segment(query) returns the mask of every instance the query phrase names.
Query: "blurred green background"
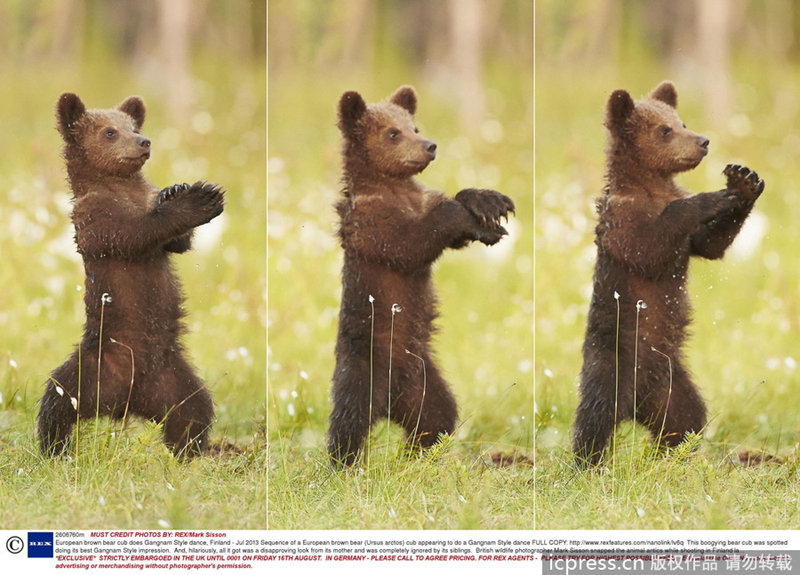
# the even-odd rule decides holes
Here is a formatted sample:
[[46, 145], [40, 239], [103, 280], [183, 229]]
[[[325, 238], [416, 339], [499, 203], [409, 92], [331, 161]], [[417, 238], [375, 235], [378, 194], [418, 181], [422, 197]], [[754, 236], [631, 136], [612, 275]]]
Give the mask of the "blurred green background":
[[[269, 5], [269, 324], [268, 354], [271, 525], [306, 527], [353, 524], [348, 518], [319, 515], [307, 520], [287, 517], [323, 503], [303, 499], [296, 509], [284, 509], [288, 490], [305, 489], [316, 481], [310, 470], [327, 466], [324, 442], [340, 297], [341, 250], [336, 237], [337, 220], [333, 205], [340, 196], [340, 135], [336, 125], [336, 108], [342, 92], [356, 89], [369, 103], [384, 100], [402, 83], [415, 86], [419, 99], [416, 121], [421, 133], [438, 143], [438, 158], [417, 178], [425, 185], [452, 195], [466, 187], [494, 188], [512, 197], [518, 210], [509, 226], [510, 235], [492, 249], [476, 244], [457, 252], [446, 252], [437, 263], [434, 276], [441, 304], [435, 346], [439, 364], [459, 400], [460, 416], [456, 451], [479, 459], [491, 450], [532, 452], [533, 199], [533, 1], [350, 1], [270, 0]], [[403, 526], [402, 520], [367, 521], [360, 527]], [[356, 513], [368, 513], [355, 502]]]
[[[266, 1], [75, 0], [0, 2], [0, 252], [4, 261], [0, 268], [0, 449], [3, 453], [1, 467], [33, 482], [40, 465], [34, 434], [34, 420], [46, 376], [65, 359], [80, 338], [83, 322], [83, 267], [74, 245], [69, 215], [71, 194], [61, 156], [61, 139], [55, 128], [55, 104], [62, 91], [76, 92], [90, 108], [114, 107], [130, 94], [142, 95], [148, 108], [142, 132], [153, 141], [153, 156], [144, 169], [147, 178], [159, 187], [202, 179], [220, 183], [227, 189], [225, 214], [197, 232], [194, 250], [173, 259], [185, 289], [188, 332], [184, 339], [189, 354], [213, 394], [218, 418], [211, 437], [245, 446], [262, 445], [265, 423], [266, 305]], [[68, 509], [64, 523], [54, 511], [50, 520], [62, 526], [82, 520], [84, 508]], [[255, 527], [264, 527], [264, 499], [254, 502]], [[26, 488], [7, 485], [14, 498], [25, 498]], [[207, 517], [201, 510], [190, 520], [202, 525]], [[132, 511], [135, 518], [160, 510]], [[141, 522], [157, 527], [155, 519], [144, 517]], [[25, 525], [24, 510], [18, 524]]]
[[[550, 472], [569, 464], [569, 431], [577, 401], [577, 381], [594, 264], [594, 200], [604, 189], [605, 105], [613, 89], [626, 88], [636, 99], [646, 95], [663, 79], [675, 81], [679, 96], [678, 113], [689, 128], [710, 138], [710, 154], [696, 170], [679, 176], [678, 183], [694, 192], [719, 190], [726, 184], [721, 173], [726, 163], [741, 163], [757, 171], [767, 185], [742, 233], [722, 262], [692, 261], [689, 288], [695, 312], [687, 348], [688, 364], [708, 404], [710, 418], [703, 452], [718, 462], [741, 449], [764, 450], [796, 463], [798, 432], [798, 369], [800, 290], [798, 256], [800, 153], [800, 9], [790, 0], [712, 2], [659, 0], [543, 1], [536, 2], [536, 358], [537, 446], [543, 485], [554, 483]], [[544, 512], [542, 527], [571, 525]], [[633, 514], [629, 526], [654, 526]], [[584, 523], [574, 521], [571, 526], [591, 525], [590, 513], [584, 507]]]

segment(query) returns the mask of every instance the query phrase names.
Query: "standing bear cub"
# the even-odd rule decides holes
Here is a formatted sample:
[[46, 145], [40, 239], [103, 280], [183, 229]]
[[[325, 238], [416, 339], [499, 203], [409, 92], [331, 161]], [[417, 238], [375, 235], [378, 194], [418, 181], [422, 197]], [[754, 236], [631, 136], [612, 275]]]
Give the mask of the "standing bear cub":
[[328, 442], [333, 465], [353, 465], [373, 422], [384, 417], [403, 427], [412, 445], [431, 447], [441, 434], [453, 433], [457, 414], [455, 399], [433, 361], [430, 345], [436, 302], [431, 276], [431, 266], [446, 248], [461, 249], [474, 240], [492, 246], [507, 233], [499, 221], [515, 211], [511, 199], [493, 190], [464, 189], [451, 199], [440, 192], [424, 188], [412, 178], [436, 158], [436, 144], [420, 135], [413, 121], [418, 101], [413, 87], [399, 87], [386, 103], [367, 105], [357, 92], [346, 92], [339, 101], [338, 124], [343, 137], [343, 196], [336, 206], [340, 220], [339, 236], [344, 252], [342, 300], [340, 312]]
[[76, 94], [64, 93], [57, 103], [58, 129], [62, 136], [68, 177], [74, 196], [72, 218], [77, 248], [84, 261], [86, 322], [83, 337], [75, 352], [48, 378], [38, 418], [38, 432], [41, 450], [45, 455], [58, 455], [64, 451], [77, 418], [104, 416], [125, 420], [130, 413], [163, 424], [164, 442], [179, 456], [199, 454], [208, 448], [208, 434], [215, 414], [209, 392], [184, 357], [180, 337], [183, 331], [183, 297], [170, 261], [170, 254], [190, 250], [194, 229], [223, 213], [224, 193], [219, 187], [201, 182], [193, 184], [177, 184], [161, 190], [148, 183], [140, 170], [150, 156], [151, 142], [139, 133], [146, 116], [143, 100], [130, 96], [115, 109], [88, 111]]
[[624, 89], [613, 92], [608, 102], [605, 124], [609, 131], [607, 154], [607, 184], [604, 195], [596, 201], [599, 220], [596, 230], [597, 258], [583, 354], [584, 358], [580, 386], [581, 398], [574, 426], [573, 446], [579, 465], [597, 465], [616, 426], [622, 420], [633, 420], [647, 427], [661, 446], [675, 447], [689, 434], [701, 432], [706, 422], [706, 407], [685, 366], [681, 349], [690, 319], [690, 302], [685, 287], [690, 256], [720, 259], [739, 231], [765, 184], [747, 167], [728, 165], [723, 172], [727, 179], [726, 190], [693, 195], [674, 184], [674, 174], [695, 168], [708, 153], [709, 139], [688, 130], [676, 114], [677, 94], [672, 83], [662, 82], [646, 99], [635, 102]]

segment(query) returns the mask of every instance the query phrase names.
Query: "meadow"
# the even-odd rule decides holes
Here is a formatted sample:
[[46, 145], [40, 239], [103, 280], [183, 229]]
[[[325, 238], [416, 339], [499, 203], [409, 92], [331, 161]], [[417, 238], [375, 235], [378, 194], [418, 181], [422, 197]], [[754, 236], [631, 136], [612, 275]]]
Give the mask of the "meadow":
[[[543, 58], [537, 63], [536, 148], [536, 432], [535, 515], [537, 529], [796, 529], [800, 523], [798, 492], [797, 367], [800, 327], [796, 221], [800, 213], [796, 182], [800, 178], [796, 69], [777, 60], [764, 67], [755, 56], [740, 56], [733, 64], [735, 114], [714, 126], [704, 114], [696, 78], [671, 74], [663, 64], [642, 57], [618, 66], [563, 66]], [[767, 186], [741, 236], [722, 261], [692, 261], [688, 287], [694, 311], [687, 353], [688, 365], [706, 401], [710, 418], [703, 437], [666, 458], [654, 452], [644, 429], [626, 423], [618, 431], [615, 451], [597, 473], [580, 473], [573, 467], [569, 439], [577, 397], [582, 345], [594, 263], [594, 201], [604, 186], [605, 108], [607, 96], [616, 88], [627, 88], [635, 98], [644, 96], [663, 79], [675, 80], [679, 96], [678, 113], [690, 129], [711, 138], [710, 154], [696, 170], [679, 176], [678, 183], [696, 193], [724, 188], [723, 166], [738, 162], [757, 170]], [[747, 466], [748, 455], [761, 463]]]
[[[0, 190], [0, 240], [2, 296], [0, 300], [0, 526], [4, 529], [140, 529], [264, 529], [266, 508], [265, 367], [266, 361], [266, 148], [265, 65], [235, 64], [209, 54], [195, 74], [197, 105], [184, 125], [166, 113], [159, 86], [102, 57], [79, 65], [7, 66], [0, 80]], [[149, 180], [160, 186], [206, 179], [226, 186], [226, 211], [216, 224], [198, 232], [194, 250], [173, 259], [186, 295], [188, 333], [183, 339], [189, 354], [214, 396], [217, 417], [211, 440], [236, 446], [226, 453], [181, 464], [162, 446], [159, 427], [135, 420], [124, 429], [108, 420], [81, 423], [71, 455], [54, 461], [41, 458], [35, 436], [35, 419], [46, 376], [64, 360], [80, 337], [83, 321], [83, 266], [75, 250], [69, 216], [71, 205], [54, 113], [55, 101], [64, 91], [76, 91], [89, 107], [113, 107], [130, 94], [142, 95], [148, 107], [143, 133], [153, 141], [153, 154], [144, 171]]]
[[[484, 134], [466, 135], [445, 96], [430, 89], [415, 74], [394, 68], [377, 82], [353, 73], [344, 78], [303, 70], [271, 74], [269, 94], [269, 269], [268, 520], [270, 529], [523, 529], [532, 527], [532, 339], [533, 296], [532, 203], [532, 79], [530, 73], [498, 66], [488, 75], [491, 117]], [[335, 203], [340, 194], [340, 136], [335, 124], [337, 100], [345, 90], [359, 90], [368, 102], [383, 100], [401, 84], [414, 84], [420, 97], [416, 119], [420, 132], [438, 143], [438, 157], [418, 178], [424, 185], [453, 194], [464, 187], [496, 188], [515, 199], [517, 210], [509, 236], [493, 249], [478, 245], [442, 255], [434, 270], [441, 311], [435, 345], [438, 361], [459, 402], [458, 430], [448, 441], [423, 454], [403, 455], [400, 430], [381, 423], [375, 426], [369, 444], [369, 457], [344, 473], [330, 469], [325, 443], [340, 291], [341, 252], [336, 237]], [[491, 457], [516, 457], [515, 464], [497, 466]]]

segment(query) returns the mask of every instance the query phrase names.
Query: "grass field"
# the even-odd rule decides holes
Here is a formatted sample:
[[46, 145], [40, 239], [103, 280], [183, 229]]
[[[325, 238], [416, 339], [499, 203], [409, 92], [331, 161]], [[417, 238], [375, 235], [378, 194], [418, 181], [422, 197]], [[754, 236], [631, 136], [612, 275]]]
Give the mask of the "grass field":
[[[7, 529], [40, 528], [237, 528], [264, 529], [266, 512], [265, 367], [266, 363], [266, 210], [264, 66], [255, 71], [209, 58], [197, 79], [202, 94], [194, 123], [179, 126], [166, 113], [154, 86], [133, 80], [118, 67], [99, 63], [78, 69], [5, 69], [0, 80], [0, 121], [4, 127], [0, 142], [0, 221], [0, 251], [4, 260], [0, 270], [0, 435], [0, 527]], [[226, 211], [216, 226], [201, 231], [193, 250], [174, 259], [185, 289], [189, 332], [183, 341], [213, 395], [218, 413], [211, 439], [236, 444], [242, 452], [180, 464], [174, 460], [161, 443], [159, 429], [139, 422], [123, 432], [106, 420], [81, 424], [73, 456], [55, 461], [41, 459], [35, 439], [35, 417], [46, 376], [64, 360], [80, 337], [83, 321], [83, 270], [72, 239], [70, 196], [54, 114], [55, 101], [63, 91], [76, 91], [90, 107], [113, 107], [131, 93], [143, 96], [149, 109], [143, 133], [153, 140], [153, 156], [144, 169], [149, 180], [160, 186], [206, 178], [227, 187]]]
[[[605, 132], [602, 124], [607, 96], [616, 88], [626, 88], [638, 99], [670, 74], [652, 64], [644, 74], [639, 62], [620, 70], [559, 67], [541, 59], [537, 70], [536, 161], [536, 403], [536, 526], [543, 529], [614, 528], [637, 529], [793, 529], [799, 526], [797, 393], [798, 313], [797, 218], [800, 214], [796, 185], [798, 178], [798, 134], [777, 101], [798, 99], [792, 82], [775, 83], [777, 78], [793, 77], [794, 71], [761, 66], [756, 61], [736, 61], [735, 91], [738, 114], [731, 122], [713, 128], [705, 119], [694, 84], [675, 78], [680, 100], [679, 113], [689, 128], [711, 138], [710, 154], [699, 168], [678, 178], [681, 185], [696, 192], [723, 188], [722, 170], [727, 163], [740, 163], [755, 169], [766, 182], [766, 190], [742, 235], [722, 262], [692, 261], [689, 286], [695, 318], [687, 348], [688, 364], [706, 400], [710, 422], [696, 452], [684, 451], [668, 459], [652, 455], [644, 429], [626, 425], [619, 430], [615, 457], [605, 470], [590, 475], [575, 472], [569, 447], [570, 430], [577, 401], [577, 384], [594, 261], [594, 199], [603, 188]], [[744, 451], [777, 457], [757, 466], [742, 466], [738, 455]]]
[[[528, 528], [532, 526], [532, 466], [523, 464], [499, 468], [490, 463], [492, 454], [532, 454], [532, 172], [530, 76], [499, 72], [490, 84], [496, 92], [495, 113], [505, 132], [497, 143], [462, 136], [449, 103], [429, 92], [410, 74], [379, 83], [292, 75], [270, 79], [269, 178], [269, 380], [269, 527], [273, 529], [353, 528], [370, 529]], [[355, 88], [370, 102], [384, 99], [402, 83], [416, 84], [420, 101], [416, 118], [421, 132], [438, 143], [439, 158], [418, 178], [426, 185], [452, 195], [466, 186], [497, 188], [513, 198], [518, 208], [511, 236], [490, 250], [479, 244], [458, 252], [445, 253], [436, 266], [435, 279], [441, 303], [436, 344], [438, 362], [458, 397], [460, 412], [457, 432], [446, 445], [416, 458], [399, 455], [402, 439], [397, 429], [379, 425], [372, 434], [370, 460], [343, 474], [330, 470], [324, 444], [339, 303], [341, 256], [335, 236], [336, 223], [333, 205], [339, 195], [339, 140], [335, 113], [339, 95]]]

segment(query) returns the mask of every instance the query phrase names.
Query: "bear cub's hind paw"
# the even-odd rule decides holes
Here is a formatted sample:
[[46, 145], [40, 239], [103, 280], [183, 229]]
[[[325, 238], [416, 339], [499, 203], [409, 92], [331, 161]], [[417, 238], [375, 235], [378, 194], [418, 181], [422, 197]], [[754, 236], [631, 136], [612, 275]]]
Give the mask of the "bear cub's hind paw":
[[757, 173], [744, 166], [729, 164], [723, 171], [723, 175], [727, 176], [727, 185], [728, 189], [744, 199], [751, 202], [756, 200], [764, 190], [765, 184], [763, 180], [759, 178]]

